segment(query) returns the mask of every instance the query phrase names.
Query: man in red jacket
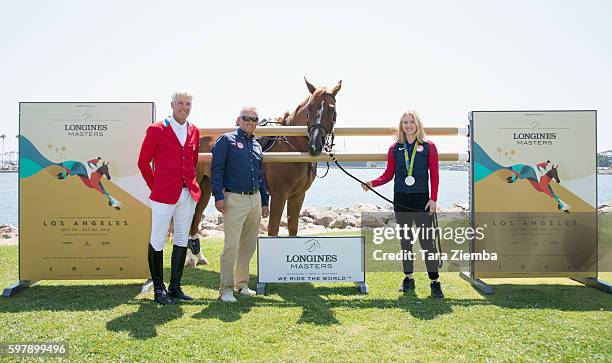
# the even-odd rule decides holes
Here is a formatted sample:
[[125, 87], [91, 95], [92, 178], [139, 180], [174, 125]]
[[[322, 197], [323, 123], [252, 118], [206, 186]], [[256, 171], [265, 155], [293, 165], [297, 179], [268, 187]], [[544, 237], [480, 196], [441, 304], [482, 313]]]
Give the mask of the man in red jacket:
[[[148, 249], [148, 262], [155, 293], [155, 301], [161, 304], [173, 304], [177, 300], [192, 300], [190, 296], [185, 295], [180, 285], [186, 257], [189, 230], [196, 204], [201, 194], [200, 187], [196, 180], [196, 166], [199, 150], [199, 129], [187, 121], [192, 103], [192, 97], [186, 93], [174, 93], [171, 104], [173, 115], [148, 127], [139, 155], [138, 166], [144, 179], [151, 191], [149, 199], [152, 212], [151, 234]], [[171, 260], [171, 272], [170, 283], [167, 291], [163, 281], [163, 249], [170, 223], [174, 219], [174, 242]], [[153, 160], [155, 170], [150, 166]]]

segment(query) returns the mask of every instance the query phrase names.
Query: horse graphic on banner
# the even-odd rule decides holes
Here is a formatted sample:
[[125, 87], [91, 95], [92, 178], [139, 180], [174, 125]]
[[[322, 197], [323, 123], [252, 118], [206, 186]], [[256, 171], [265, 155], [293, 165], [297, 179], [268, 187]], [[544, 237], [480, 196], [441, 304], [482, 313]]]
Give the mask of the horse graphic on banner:
[[41, 154], [35, 146], [24, 136], [19, 136], [21, 156], [20, 178], [26, 178], [36, 174], [50, 166], [58, 166], [64, 170], [55, 175], [56, 179], [63, 180], [71, 176], [78, 176], [85, 186], [95, 190], [104, 195], [108, 200], [108, 205], [120, 211], [121, 203], [110, 195], [104, 187], [101, 181], [103, 176], [110, 181], [111, 177], [108, 166], [110, 162], [105, 162], [94, 171], [88, 171], [84, 164], [78, 161], [71, 160], [59, 162], [55, 162], [51, 161]]
[[549, 171], [547, 169], [551, 164], [550, 159], [544, 162], [538, 163], [535, 167], [533, 166], [521, 163], [508, 166], [503, 166], [494, 161], [477, 143], [474, 143], [474, 151], [476, 163], [474, 169], [475, 173], [474, 177], [475, 181], [482, 180], [498, 170], [507, 170], [511, 171], [511, 175], [506, 178], [506, 183], [513, 183], [522, 179], [527, 180], [536, 191], [544, 193], [555, 200], [558, 209], [569, 214], [571, 207], [569, 204], [560, 199], [551, 186], [551, 181], [554, 180], [559, 184], [561, 183], [558, 173], [558, 165], [552, 165]]

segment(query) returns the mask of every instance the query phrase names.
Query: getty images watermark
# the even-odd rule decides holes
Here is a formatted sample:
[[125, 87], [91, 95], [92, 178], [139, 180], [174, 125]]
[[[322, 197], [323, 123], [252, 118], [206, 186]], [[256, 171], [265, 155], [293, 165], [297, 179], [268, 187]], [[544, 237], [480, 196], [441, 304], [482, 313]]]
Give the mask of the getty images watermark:
[[417, 256], [423, 260], [441, 260], [446, 261], [450, 260], [459, 261], [482, 260], [484, 261], [497, 260], [497, 253], [484, 251], [476, 252], [467, 252], [461, 248], [457, 248], [447, 251], [439, 251], [435, 249], [435, 244], [436, 238], [447, 241], [452, 240], [458, 245], [462, 245], [466, 242], [472, 240], [481, 240], [485, 238], [485, 232], [486, 226], [478, 227], [452, 227], [448, 226], [444, 227], [419, 226], [414, 225], [410, 227], [406, 224], [395, 224], [394, 226], [376, 227], [372, 229], [372, 243], [376, 245], [380, 245], [387, 241], [403, 240], [413, 245], [418, 239], [423, 245], [423, 241], [430, 241], [433, 246], [432, 250], [426, 249], [420, 249], [416, 252], [409, 250], [402, 250], [398, 252], [387, 252], [382, 249], [374, 249], [372, 252], [373, 259], [378, 261], [393, 260], [415, 260]]
[[450, 271], [454, 272], [467, 271], [472, 267], [483, 273], [535, 273], [556, 274], [579, 273], [594, 275], [599, 271], [612, 271], [612, 244], [606, 239], [598, 240], [598, 230], [609, 231], [612, 218], [599, 218], [595, 212], [481, 212], [470, 215], [466, 212], [439, 212], [436, 218], [423, 213], [396, 213], [382, 210], [377, 212], [361, 213], [361, 228], [365, 241], [365, 267], [367, 271], [414, 271]]
[[476, 261], [489, 262], [498, 260], [499, 256], [497, 252], [484, 249], [473, 250], [470, 243], [485, 239], [486, 226], [470, 226], [467, 216], [459, 213], [448, 213], [435, 218], [425, 213], [397, 213], [389, 212], [379, 212], [361, 213], [362, 231], [366, 241], [365, 258], [365, 267], [367, 271], [375, 272], [382, 271], [397, 271], [401, 269], [419, 271], [467, 271], [470, 263]]

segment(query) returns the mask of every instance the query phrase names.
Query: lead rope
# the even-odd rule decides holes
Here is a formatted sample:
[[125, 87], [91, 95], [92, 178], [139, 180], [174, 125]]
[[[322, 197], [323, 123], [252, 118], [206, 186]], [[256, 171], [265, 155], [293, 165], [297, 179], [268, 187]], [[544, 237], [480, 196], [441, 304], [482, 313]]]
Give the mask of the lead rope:
[[[402, 205], [396, 202], [389, 199], [375, 190], [367, 184], [344, 169], [339, 163], [332, 150], [333, 144], [328, 144], [330, 145], [326, 145], [325, 150], [328, 154], [337, 167], [350, 177], [361, 184], [365, 186], [379, 197], [395, 206], [408, 210], [419, 212], [424, 212], [413, 208]], [[432, 218], [432, 226], [435, 232], [433, 248], [434, 248], [434, 253], [439, 252], [436, 256], [438, 257], [438, 268], [442, 268], [443, 262], [441, 258], [442, 248], [441, 249], [440, 233], [438, 233], [438, 221], [437, 214], [438, 213], [434, 212]]]

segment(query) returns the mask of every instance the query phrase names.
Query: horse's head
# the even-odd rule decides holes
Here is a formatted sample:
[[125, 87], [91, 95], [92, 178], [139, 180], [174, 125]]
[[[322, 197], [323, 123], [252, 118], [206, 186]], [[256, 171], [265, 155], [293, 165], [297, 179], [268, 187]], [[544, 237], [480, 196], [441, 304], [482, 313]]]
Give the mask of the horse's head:
[[558, 170], [558, 165], [554, 166], [554, 164], [551, 169], [546, 174], [550, 179], [554, 179], [557, 183], [560, 183], [560, 179], [559, 178], [557, 168]]
[[307, 111], [306, 115], [309, 141], [308, 142], [308, 151], [311, 156], [319, 156], [324, 147], [330, 147], [333, 143], [333, 131], [336, 120], [336, 96], [341, 87], [342, 81], [339, 81], [337, 85], [330, 91], [325, 88], [316, 88], [305, 79], [306, 84], [311, 95], [305, 107]]
[[103, 162], [102, 166], [101, 166], [95, 171], [98, 173], [104, 176], [109, 180], [111, 180], [111, 174], [110, 176], [108, 165], [111, 162]]

